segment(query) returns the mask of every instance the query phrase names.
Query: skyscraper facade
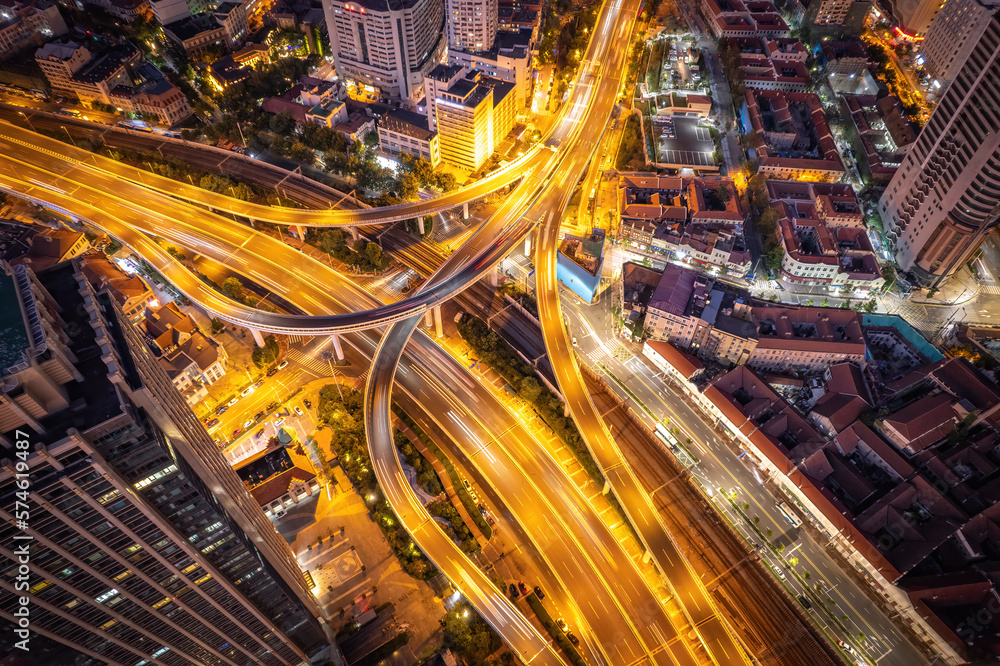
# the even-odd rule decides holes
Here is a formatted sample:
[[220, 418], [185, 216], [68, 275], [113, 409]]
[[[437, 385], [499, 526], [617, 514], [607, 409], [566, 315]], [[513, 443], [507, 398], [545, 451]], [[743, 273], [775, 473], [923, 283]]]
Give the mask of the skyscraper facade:
[[30, 632], [64, 644], [99, 663], [128, 664], [292, 666], [305, 663], [328, 644], [317, 606], [291, 551], [241, 483], [108, 292], [95, 293], [75, 259], [33, 275], [24, 265], [0, 270], [0, 338], [0, 568], [0, 618], [16, 624], [20, 596], [30, 599]]
[[444, 0], [323, 0], [323, 4], [335, 68], [341, 78], [389, 96], [406, 99], [420, 97], [424, 75], [444, 59], [446, 49]]
[[879, 209], [899, 265], [904, 270], [912, 272], [919, 283], [935, 287], [956, 271], [980, 245], [1000, 217], [1000, 20], [993, 14], [911, 149], [889, 184], [879, 203]]
[[449, 49], [474, 53], [488, 51], [492, 48], [498, 29], [498, 0], [446, 0], [447, 28]]
[[1000, 7], [1000, 0], [949, 0], [942, 8], [930, 25], [925, 39], [920, 45], [920, 53], [925, 58], [924, 66], [929, 75], [936, 81], [940, 89], [946, 88], [966, 61]]

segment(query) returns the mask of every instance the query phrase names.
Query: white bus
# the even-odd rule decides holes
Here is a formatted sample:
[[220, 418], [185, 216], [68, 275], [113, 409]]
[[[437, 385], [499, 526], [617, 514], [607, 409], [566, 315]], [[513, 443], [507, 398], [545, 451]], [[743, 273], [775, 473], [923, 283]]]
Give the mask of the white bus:
[[791, 524], [793, 528], [797, 528], [801, 525], [801, 521], [789, 510], [785, 503], [779, 501], [777, 504], [778, 509], [787, 521]]

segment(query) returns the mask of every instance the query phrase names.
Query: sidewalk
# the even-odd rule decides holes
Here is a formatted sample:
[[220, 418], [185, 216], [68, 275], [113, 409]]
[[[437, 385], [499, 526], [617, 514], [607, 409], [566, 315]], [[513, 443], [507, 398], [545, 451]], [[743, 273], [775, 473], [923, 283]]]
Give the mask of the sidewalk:
[[911, 294], [909, 300], [913, 302], [927, 305], [948, 306], [962, 305], [975, 299], [979, 294], [981, 286], [969, 269], [964, 266], [938, 290], [927, 292], [914, 290]]

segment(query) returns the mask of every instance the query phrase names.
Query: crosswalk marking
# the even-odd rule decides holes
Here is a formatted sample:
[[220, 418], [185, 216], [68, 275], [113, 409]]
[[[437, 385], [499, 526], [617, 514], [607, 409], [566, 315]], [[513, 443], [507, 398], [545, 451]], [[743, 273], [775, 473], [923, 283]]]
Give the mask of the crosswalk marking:
[[304, 337], [301, 335], [288, 335], [285, 337], [287, 337], [290, 343], [298, 343], [303, 341]]
[[980, 287], [982, 292], [995, 295], [1000, 295], [1000, 285], [981, 285]]
[[321, 359], [309, 356], [296, 349], [291, 349], [288, 353], [288, 358], [293, 361], [307, 368], [321, 376], [328, 376], [330, 373], [329, 364]]

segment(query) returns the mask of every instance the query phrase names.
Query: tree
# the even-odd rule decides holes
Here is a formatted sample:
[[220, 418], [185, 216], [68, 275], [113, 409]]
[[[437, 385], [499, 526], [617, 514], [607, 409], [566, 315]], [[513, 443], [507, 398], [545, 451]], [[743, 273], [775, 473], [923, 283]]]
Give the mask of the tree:
[[246, 294], [245, 288], [237, 277], [230, 277], [225, 280], [221, 287], [222, 294], [231, 299], [242, 303]]
[[277, 360], [280, 350], [278, 342], [274, 335], [270, 335], [265, 338], [265, 344], [263, 348], [255, 345], [252, 354], [252, 360], [257, 367], [263, 367], [272, 363]]
[[714, 194], [717, 199], [720, 203], [724, 205], [731, 200], [732, 196], [732, 192], [727, 185], [721, 185], [714, 190]]
[[371, 263], [377, 268], [382, 268], [383, 256], [381, 248], [377, 243], [369, 242], [365, 248], [365, 254]]
[[542, 392], [542, 387], [534, 377], [526, 376], [520, 382], [517, 389], [518, 395], [523, 399], [530, 404], [534, 404], [540, 396]]
[[216, 317], [211, 320], [211, 330], [212, 334], [217, 334], [221, 332], [225, 327], [225, 323]]

